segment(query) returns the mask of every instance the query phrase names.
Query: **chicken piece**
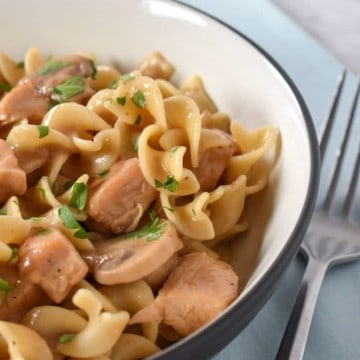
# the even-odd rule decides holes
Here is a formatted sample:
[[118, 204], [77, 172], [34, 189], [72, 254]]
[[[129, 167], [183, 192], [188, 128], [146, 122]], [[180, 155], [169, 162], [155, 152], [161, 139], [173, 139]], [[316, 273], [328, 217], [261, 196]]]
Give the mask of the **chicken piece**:
[[157, 191], [146, 182], [141, 170], [139, 161], [136, 157], [128, 160], [121, 161], [113, 165], [104, 179], [96, 181], [89, 185], [89, 191], [87, 211], [89, 216], [98, 223], [116, 234], [132, 231], [136, 228], [142, 216], [157, 196]]
[[162, 79], [169, 80], [175, 71], [175, 67], [165, 59], [163, 55], [159, 52], [152, 52], [144, 59], [139, 68], [143, 75], [148, 76], [154, 79]]
[[15, 195], [21, 195], [25, 193], [27, 188], [26, 177], [24, 170], [19, 167], [17, 158], [15, 156], [8, 143], [4, 140], [0, 138], [0, 203], [5, 202], [10, 196]]
[[30, 119], [35, 119], [38, 124], [44, 115], [48, 110], [50, 105], [50, 99], [40, 94], [38, 90], [34, 87], [32, 83], [27, 83], [25, 84], [16, 86], [8, 93], [4, 96], [0, 103], [0, 119], [2, 126], [13, 120], [18, 120], [27, 117]]
[[[49, 109], [52, 102], [63, 102], [59, 94], [54, 91], [54, 87], [75, 76], [79, 76], [85, 79], [89, 78], [94, 74], [95, 70], [93, 63], [88, 59], [77, 55], [62, 59], [52, 60], [45, 64], [43, 69], [47, 66], [48, 71], [40, 71], [41, 69], [36, 73], [25, 77], [19, 80], [18, 84], [9, 92], [4, 95], [0, 102], [0, 126], [6, 125], [10, 122], [26, 118], [32, 123], [39, 124]], [[83, 103], [88, 100], [94, 91], [88, 87], [84, 79], [84, 86], [78, 86], [79, 92], [65, 100]], [[61, 65], [50, 67], [49, 63], [54, 64], [61, 64]]]
[[192, 253], [181, 258], [171, 274], [160, 290], [156, 299], [152, 304], [136, 313], [130, 321], [131, 324], [162, 320], [166, 325], [170, 326], [180, 334], [185, 336], [193, 332], [211, 320], [219, 314], [235, 299], [238, 294], [238, 277], [230, 265], [220, 260], [213, 259], [204, 253]]
[[139, 280], [151, 274], [164, 265], [169, 267], [168, 261], [174, 258], [174, 255], [184, 246], [180, 239], [174, 226], [168, 220], [160, 220], [158, 218], [147, 225], [146, 227], [124, 236], [104, 241], [95, 245], [95, 250], [82, 254], [89, 266], [90, 270], [99, 284], [110, 285], [128, 283]]
[[198, 167], [191, 169], [199, 182], [201, 191], [210, 191], [214, 189], [223, 173], [224, 170], [233, 154], [236, 152], [237, 148], [236, 144], [232, 136], [220, 130], [214, 129], [210, 129], [206, 131], [210, 131], [222, 138], [226, 143], [226, 145], [220, 146], [211, 147], [207, 149], [201, 154], [200, 161]]
[[26, 312], [33, 307], [43, 305], [50, 304], [50, 300], [39, 286], [29, 281], [25, 278], [20, 276], [18, 269], [15, 265], [0, 264], [0, 278], [6, 281], [11, 286], [11, 290], [7, 295], [3, 294], [0, 298], [2, 297], [2, 306], [0, 306], [0, 319], [7, 321], [15, 321], [21, 317]]
[[26, 239], [19, 249], [19, 260], [18, 264], [20, 275], [24, 277], [33, 283], [40, 286], [54, 302], [59, 303], [68, 295], [74, 285], [81, 281], [86, 275], [88, 271], [88, 267], [75, 248], [65, 235], [56, 229], [49, 229], [49, 231], [32, 236]]

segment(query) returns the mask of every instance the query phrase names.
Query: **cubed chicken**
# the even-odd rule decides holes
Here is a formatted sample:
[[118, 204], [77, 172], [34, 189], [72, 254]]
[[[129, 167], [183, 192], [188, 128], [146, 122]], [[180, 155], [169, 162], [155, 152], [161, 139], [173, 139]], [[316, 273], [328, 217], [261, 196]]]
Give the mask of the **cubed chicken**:
[[20, 318], [27, 311], [36, 306], [50, 304], [50, 300], [39, 286], [29, 281], [25, 278], [20, 276], [16, 265], [0, 264], [0, 278], [8, 284], [11, 289], [7, 294], [3, 293], [0, 296], [2, 306], [0, 306], [0, 320], [14, 321]]
[[[67, 101], [73, 101], [81, 103], [87, 101], [94, 91], [87, 86], [85, 79], [89, 78], [94, 74], [95, 69], [91, 61], [81, 56], [77, 55], [62, 59], [52, 59], [47, 63], [36, 73], [22, 78], [12, 90], [4, 95], [0, 102], [0, 126], [21, 119], [26, 118], [32, 123], [40, 123], [43, 117], [47, 112], [52, 104]], [[60, 89], [54, 90], [54, 88], [60, 84], [64, 84], [67, 80], [77, 78], [76, 88], [73, 83], [68, 85], [66, 90], [68, 94], [70, 86], [72, 86], [71, 95], [68, 99], [64, 100], [64, 86]], [[79, 90], [74, 92], [75, 88]]]
[[184, 336], [193, 332], [217, 316], [235, 299], [238, 294], [238, 277], [230, 265], [220, 260], [213, 259], [205, 253], [192, 253], [182, 257], [160, 290], [154, 303], [139, 311], [130, 321], [131, 324], [162, 320], [164, 324], [170, 326], [180, 334]]
[[89, 191], [87, 211], [90, 217], [98, 223], [116, 234], [132, 231], [136, 228], [142, 216], [157, 196], [157, 191], [148, 184], [141, 171], [139, 160], [136, 158], [121, 161], [113, 165], [108, 173], [101, 181], [97, 180], [89, 186]]
[[78, 252], [66, 236], [56, 229], [49, 229], [26, 239], [19, 249], [19, 260], [18, 264], [20, 275], [32, 282], [39, 285], [55, 303], [60, 303], [68, 294], [74, 285], [81, 281], [86, 275], [88, 271], [88, 267]]
[[191, 169], [199, 182], [201, 191], [209, 191], [214, 190], [225, 169], [228, 164], [230, 159], [236, 151], [237, 147], [235, 142], [231, 135], [228, 134], [223, 131], [216, 129], [207, 130], [211, 131], [225, 141], [226, 145], [222, 146], [210, 147], [204, 151], [201, 155], [200, 160], [198, 167]]

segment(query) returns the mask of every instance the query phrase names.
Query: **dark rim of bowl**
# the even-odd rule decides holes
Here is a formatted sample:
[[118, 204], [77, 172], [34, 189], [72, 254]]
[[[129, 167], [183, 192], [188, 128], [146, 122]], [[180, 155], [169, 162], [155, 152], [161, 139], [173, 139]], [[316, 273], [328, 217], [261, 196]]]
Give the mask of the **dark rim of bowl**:
[[316, 201], [319, 184], [320, 168], [320, 157], [316, 131], [310, 113], [300, 92], [294, 83], [285, 71], [272, 56], [256, 43], [244, 34], [223, 21], [208, 13], [191, 5], [186, 4], [178, 0], [165, 0], [191, 9], [200, 14], [224, 26], [245, 40], [261, 53], [284, 79], [294, 95], [300, 107], [305, 123], [308, 135], [311, 163], [309, 185], [303, 207], [295, 227], [286, 244], [276, 259], [255, 287], [248, 292], [236, 305], [230, 308], [221, 316], [210, 325], [175, 343], [164, 349], [159, 353], [149, 358], [155, 360], [167, 359], [176, 360], [182, 360], [192, 355], [199, 359], [205, 359], [217, 353], [245, 328], [270, 297], [278, 284], [282, 275], [293, 259], [298, 251], [311, 219]]

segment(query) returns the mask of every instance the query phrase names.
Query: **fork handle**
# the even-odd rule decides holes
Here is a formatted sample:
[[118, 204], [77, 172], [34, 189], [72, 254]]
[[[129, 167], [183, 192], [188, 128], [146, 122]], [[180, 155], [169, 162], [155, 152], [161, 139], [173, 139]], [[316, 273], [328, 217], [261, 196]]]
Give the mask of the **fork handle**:
[[303, 357], [316, 303], [321, 286], [323, 280], [329, 264], [310, 257], [308, 261], [300, 289], [293, 309], [278, 351], [276, 356], [276, 360], [301, 360]]

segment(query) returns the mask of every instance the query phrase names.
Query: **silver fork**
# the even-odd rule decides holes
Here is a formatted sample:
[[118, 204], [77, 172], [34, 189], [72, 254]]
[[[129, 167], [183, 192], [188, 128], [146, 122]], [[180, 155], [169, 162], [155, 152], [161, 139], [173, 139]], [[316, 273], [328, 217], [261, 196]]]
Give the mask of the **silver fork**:
[[[301, 253], [308, 258], [307, 265], [299, 292], [275, 360], [299, 360], [303, 358], [314, 310], [322, 282], [329, 267], [354, 260], [360, 258], [360, 223], [351, 219], [350, 214], [353, 205], [359, 173], [360, 161], [360, 149], [358, 145], [356, 160], [353, 167], [351, 180], [345, 197], [342, 202], [339, 216], [332, 213], [334, 205], [334, 195], [343, 166], [345, 153], [349, 142], [349, 137], [353, 124], [360, 91], [360, 82], [358, 84], [352, 103], [350, 112], [343, 138], [336, 154], [335, 164], [330, 183], [324, 201], [318, 204], [301, 248]], [[320, 153], [323, 160], [325, 155], [330, 136], [332, 132], [336, 112], [338, 108], [341, 94], [343, 90], [346, 74], [345, 70], [341, 75], [325, 126], [320, 139]]]

